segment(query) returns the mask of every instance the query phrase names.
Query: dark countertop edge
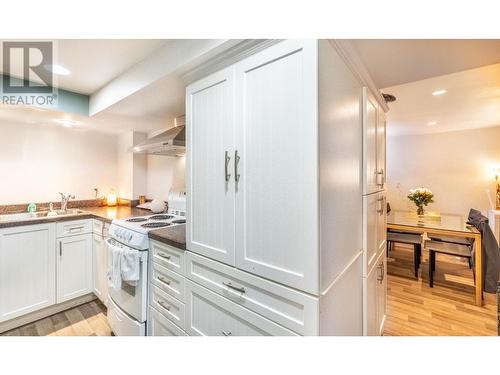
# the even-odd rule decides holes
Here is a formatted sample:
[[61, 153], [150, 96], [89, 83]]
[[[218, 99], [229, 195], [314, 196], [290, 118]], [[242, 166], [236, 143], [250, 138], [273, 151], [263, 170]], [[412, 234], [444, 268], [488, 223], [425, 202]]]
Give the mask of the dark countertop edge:
[[100, 216], [95, 213], [90, 213], [86, 212], [86, 213], [71, 215], [61, 216], [57, 216], [49, 218], [37, 218], [6, 222], [0, 222], [0, 229], [4, 228], [8, 228], [21, 226], [42, 224], [49, 223], [69, 221], [91, 219], [96, 219], [107, 223], [111, 223], [112, 219], [106, 217]]
[[180, 230], [184, 232], [183, 237], [185, 238], [185, 224], [181, 225], [173, 226], [170, 228], [165, 228], [158, 230], [153, 230], [148, 233], [149, 238], [174, 247], [181, 250], [186, 250], [186, 244], [184, 239], [184, 243], [174, 239], [179, 237], [179, 233], [176, 235], [169, 236], [168, 232], [172, 232], [174, 231], [178, 232]]

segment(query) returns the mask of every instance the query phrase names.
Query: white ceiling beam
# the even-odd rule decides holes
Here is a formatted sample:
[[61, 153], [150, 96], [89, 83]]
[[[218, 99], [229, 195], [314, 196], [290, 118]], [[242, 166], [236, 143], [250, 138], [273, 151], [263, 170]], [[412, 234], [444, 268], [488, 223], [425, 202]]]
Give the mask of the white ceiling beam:
[[113, 80], [90, 96], [89, 109], [89, 115], [92, 116], [102, 111], [125, 98], [146, 87], [158, 80], [172, 74], [180, 75], [205, 61], [238, 44], [242, 40], [208, 39], [198, 39], [196, 40], [171, 40], [165, 45], [118, 77]]

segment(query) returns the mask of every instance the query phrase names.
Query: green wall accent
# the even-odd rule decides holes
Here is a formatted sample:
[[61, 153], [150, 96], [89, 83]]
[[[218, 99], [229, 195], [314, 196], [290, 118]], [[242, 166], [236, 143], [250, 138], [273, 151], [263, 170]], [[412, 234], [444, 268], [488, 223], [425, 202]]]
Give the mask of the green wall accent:
[[[46, 97], [51, 95], [47, 94], [29, 93], [24, 94], [16, 93], [4, 93], [3, 86], [4, 75], [0, 75], [0, 104], [12, 104], [14, 105], [19, 104], [33, 107], [46, 108], [64, 112], [77, 114], [87, 116], [89, 115], [89, 96], [62, 89], [52, 88], [52, 92], [56, 95], [55, 105], [38, 105], [35, 100], [31, 99], [30, 96], [42, 96]], [[23, 80], [16, 78], [10, 77], [10, 82], [22, 84]]]

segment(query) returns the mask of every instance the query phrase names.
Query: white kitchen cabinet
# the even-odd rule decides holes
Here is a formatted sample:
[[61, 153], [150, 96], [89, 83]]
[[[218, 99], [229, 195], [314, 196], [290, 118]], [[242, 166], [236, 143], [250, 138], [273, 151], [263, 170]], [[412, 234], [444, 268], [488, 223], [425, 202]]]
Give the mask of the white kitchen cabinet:
[[364, 256], [365, 260], [364, 271], [364, 276], [372, 268], [380, 254], [385, 249], [386, 241], [386, 193], [383, 191], [377, 193], [371, 194], [363, 197], [363, 203], [364, 225], [363, 229], [364, 249]]
[[386, 300], [387, 296], [387, 267], [385, 250], [383, 251], [377, 259], [377, 260], [364, 280], [364, 322], [363, 329], [364, 335], [373, 336], [377, 336], [383, 334], [383, 328], [386, 316], [386, 308], [387, 304]]
[[57, 239], [57, 303], [59, 303], [93, 292], [92, 271], [92, 250], [93, 242], [92, 233], [85, 234]]
[[107, 305], [108, 286], [107, 277], [107, 269], [108, 265], [106, 240], [109, 227], [109, 225], [101, 221], [94, 220], [93, 247], [92, 251], [93, 253], [93, 292], [103, 304]]
[[235, 259], [234, 251], [235, 247], [234, 186], [231, 181], [234, 176], [233, 168], [234, 162], [234, 71], [232, 67], [223, 70], [188, 87], [186, 95], [186, 122], [188, 150], [186, 164], [186, 171], [188, 192], [186, 240], [188, 249], [233, 266]]
[[236, 267], [287, 285], [313, 293], [318, 291], [317, 269], [319, 253], [317, 241], [318, 229], [318, 182], [317, 69], [317, 43], [313, 41], [287, 41], [267, 49], [241, 62], [236, 65], [236, 152], [240, 158], [235, 169], [236, 203]]
[[218, 336], [282, 336], [297, 335], [292, 332], [265, 318], [218, 295], [199, 285], [188, 280], [186, 285], [187, 295], [186, 309], [187, 309], [188, 320], [186, 326], [186, 330], [189, 335]]
[[148, 321], [148, 336], [186, 336], [186, 333], [172, 322], [153, 308], [150, 308], [150, 317]]
[[55, 227], [52, 223], [0, 229], [0, 322], [21, 316], [54, 304], [56, 300], [56, 292]]
[[363, 193], [366, 195], [385, 189], [386, 171], [386, 159], [385, 155], [386, 151], [385, 118], [385, 113], [371, 93], [364, 86], [362, 95], [363, 117]]
[[[348, 315], [347, 329], [336, 330], [341, 325], [314, 323], [347, 316], [338, 306], [344, 303], [354, 309], [362, 303], [363, 199], [363, 147], [363, 88], [373, 82], [351, 57], [352, 50], [343, 41], [321, 40], [286, 40], [267, 45], [265, 49], [248, 51], [233, 59], [231, 65], [188, 86], [186, 112], [187, 146], [187, 250], [225, 264], [237, 270], [314, 296], [322, 307], [323, 318], [319, 319], [317, 313], [301, 317], [293, 329], [303, 334], [359, 334], [362, 330], [362, 312]], [[381, 178], [377, 179], [377, 132], [379, 104], [384, 99], [371, 87], [374, 108], [370, 113], [372, 138], [369, 145], [371, 178], [370, 185], [374, 192], [381, 191]], [[220, 334], [223, 327], [207, 328], [212, 312], [215, 320], [219, 313], [211, 306], [212, 294], [207, 293], [204, 307], [207, 323], [198, 316], [200, 326], [185, 329], [199, 330], [204, 334]], [[196, 280], [221, 294], [220, 285], [204, 278]], [[351, 295], [336, 287], [340, 285], [345, 289], [347, 279], [356, 283]], [[330, 292], [333, 303], [320, 303]], [[265, 312], [275, 323], [282, 318], [273, 317], [274, 312]], [[192, 270], [187, 270], [187, 277], [198, 278]], [[250, 309], [267, 311], [255, 303]], [[244, 286], [250, 292], [253, 287], [265, 282]], [[202, 305], [201, 297], [192, 303]], [[226, 275], [241, 275], [226, 270]], [[194, 311], [187, 311], [187, 320]], [[223, 276], [211, 274], [216, 280]], [[190, 298], [186, 289], [187, 306]], [[354, 305], [347, 298], [357, 301]]]

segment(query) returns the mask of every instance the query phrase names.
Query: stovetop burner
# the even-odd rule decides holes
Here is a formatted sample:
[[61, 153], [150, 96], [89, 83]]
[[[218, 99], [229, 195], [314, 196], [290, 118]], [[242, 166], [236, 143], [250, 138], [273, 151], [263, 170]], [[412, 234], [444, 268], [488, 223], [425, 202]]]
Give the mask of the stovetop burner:
[[171, 223], [176, 224], [182, 224], [186, 223], [186, 219], [177, 219], [172, 221], [171, 222]]
[[170, 215], [155, 215], [148, 218], [151, 220], [168, 220], [174, 218], [174, 216]]
[[170, 223], [154, 222], [149, 222], [151, 223], [142, 224], [141, 226], [145, 228], [158, 228], [165, 227], [170, 225]]
[[125, 221], [130, 222], [143, 222], [148, 220], [145, 218], [131, 218]]

